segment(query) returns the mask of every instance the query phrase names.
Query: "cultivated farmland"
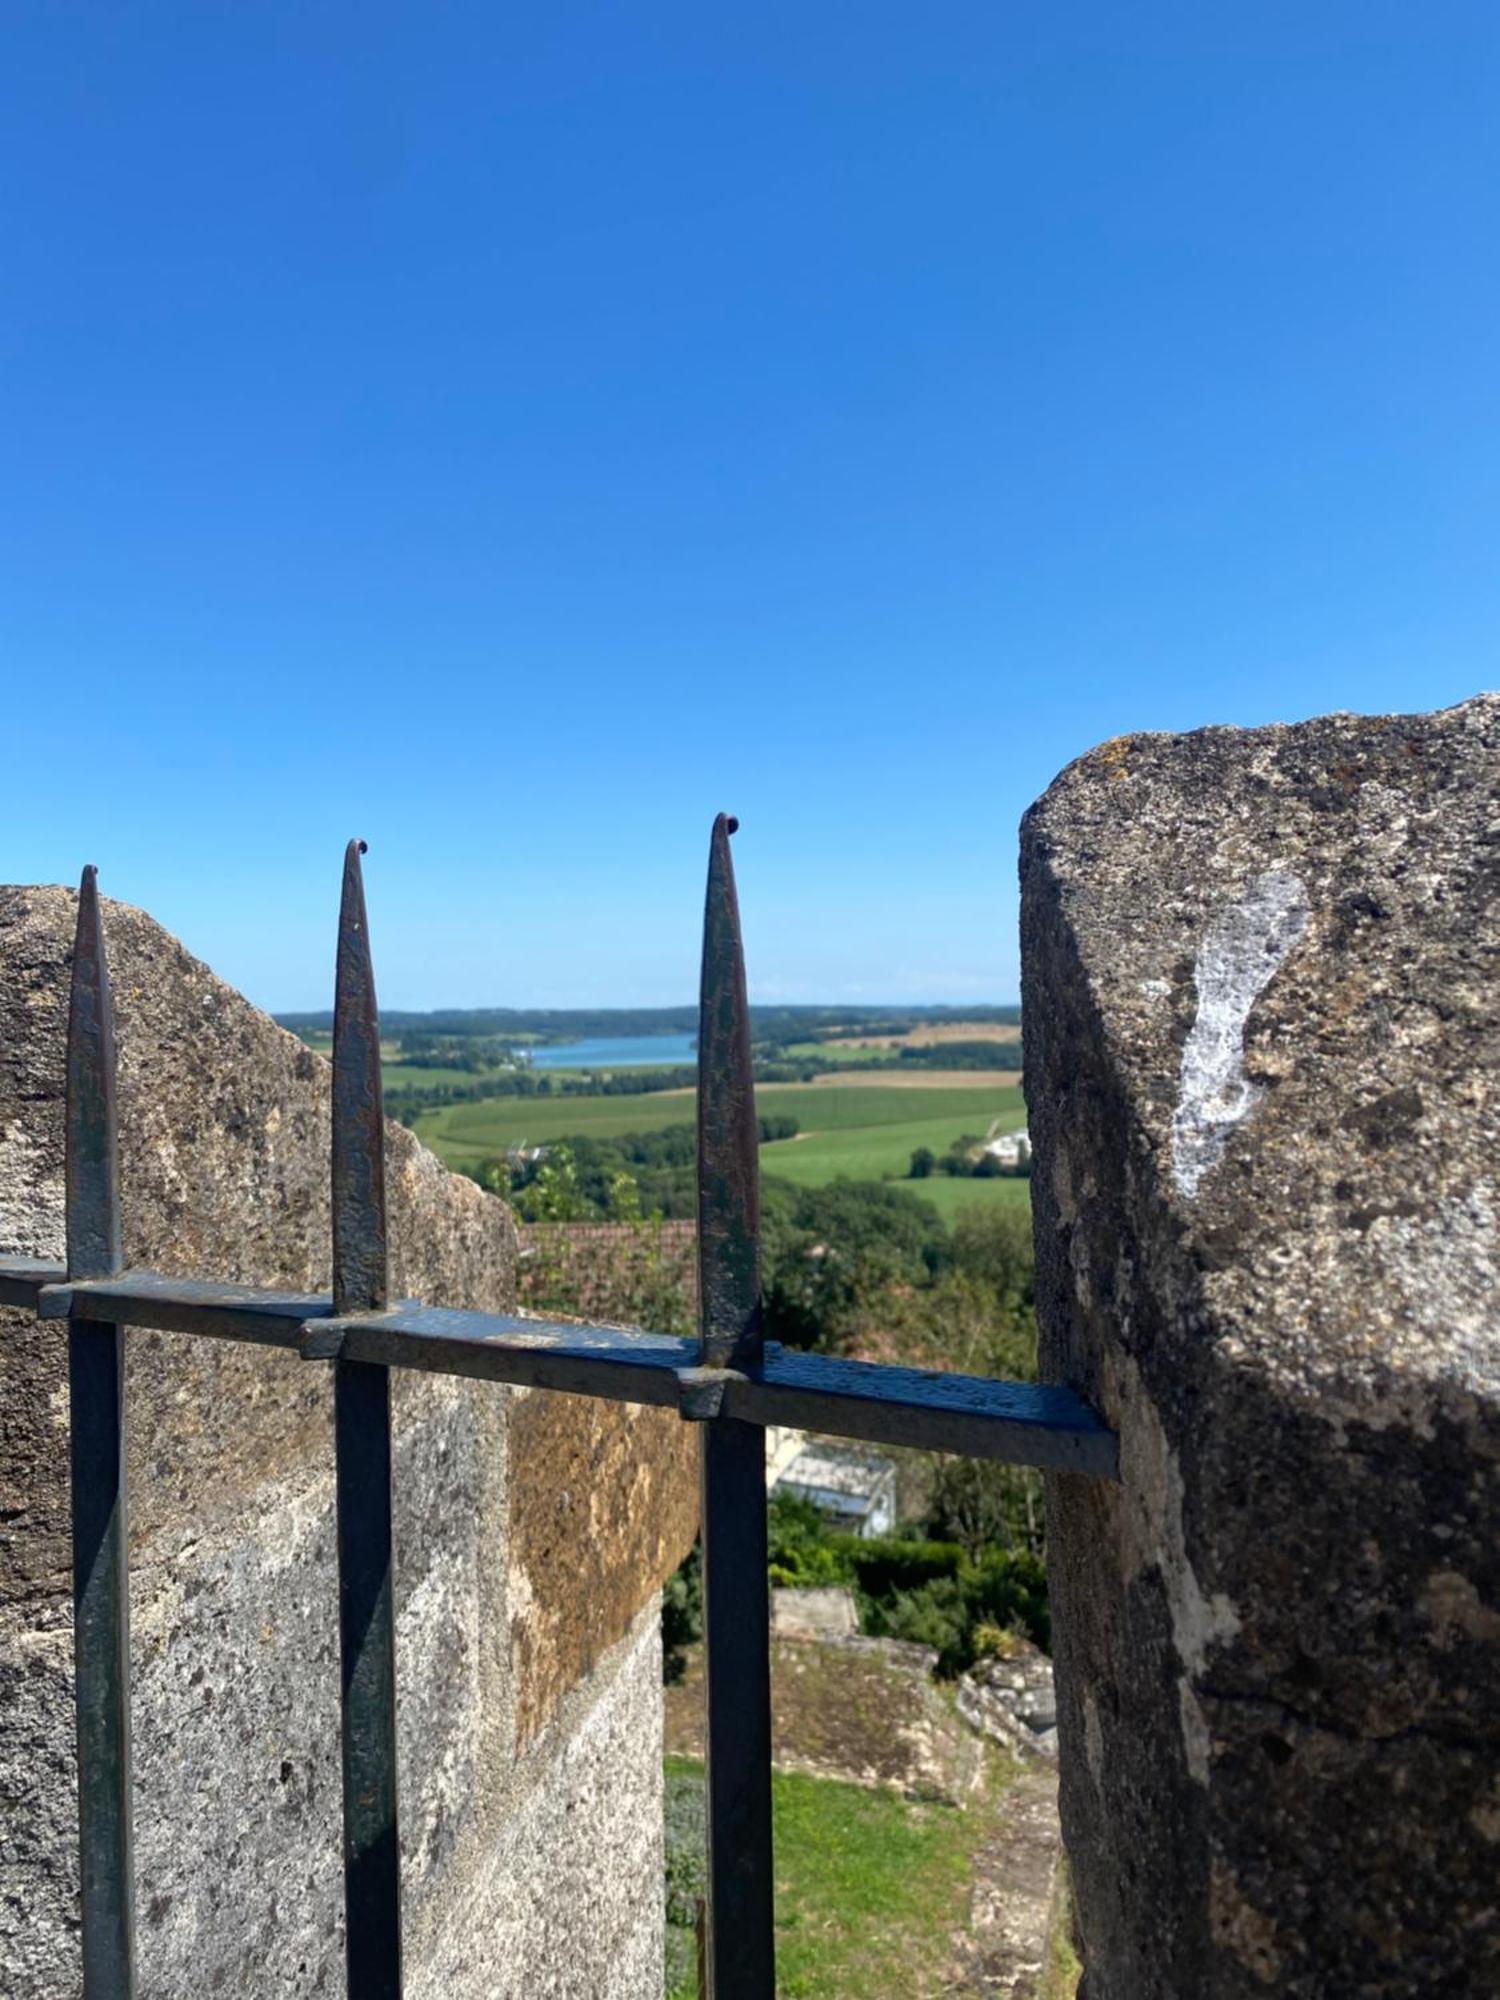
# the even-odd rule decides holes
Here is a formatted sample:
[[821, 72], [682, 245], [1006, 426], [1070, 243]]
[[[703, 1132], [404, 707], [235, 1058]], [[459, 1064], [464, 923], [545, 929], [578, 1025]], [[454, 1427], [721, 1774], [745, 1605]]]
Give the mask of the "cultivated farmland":
[[[896, 1088], [872, 1075], [866, 1080], [759, 1086], [754, 1096], [761, 1116], [787, 1115], [797, 1120], [799, 1136], [761, 1147], [761, 1171], [804, 1185], [821, 1185], [839, 1177], [864, 1180], [904, 1179], [913, 1150], [925, 1146], [939, 1156], [966, 1134], [981, 1137], [997, 1122], [1001, 1132], [1021, 1127], [1026, 1119], [1017, 1076], [1006, 1072], [1001, 1082], [980, 1077], [928, 1086], [906, 1074]], [[420, 1115], [417, 1136], [450, 1165], [462, 1169], [516, 1145], [545, 1143], [572, 1133], [604, 1138], [695, 1122], [695, 1093], [686, 1090], [635, 1096], [497, 1099], [446, 1106]], [[1026, 1201], [1025, 1180], [933, 1177], [907, 1185], [949, 1217], [970, 1201]]]

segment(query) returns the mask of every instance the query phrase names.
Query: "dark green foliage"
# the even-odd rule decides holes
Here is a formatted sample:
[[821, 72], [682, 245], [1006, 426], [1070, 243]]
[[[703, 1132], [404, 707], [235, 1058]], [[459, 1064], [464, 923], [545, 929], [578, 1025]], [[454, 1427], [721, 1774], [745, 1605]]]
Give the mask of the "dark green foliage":
[[1030, 1212], [1003, 1207], [969, 1208], [958, 1217], [949, 1240], [952, 1269], [984, 1287], [1005, 1310], [1024, 1316], [1027, 1330], [1034, 1337], [1034, 1246]]
[[677, 1760], [668, 1760], [664, 1786], [665, 1883], [665, 1993], [669, 1996], [697, 1994], [697, 1925], [700, 1905], [707, 1896], [706, 1797], [702, 1766], [683, 1768]]
[[[602, 1138], [582, 1133], [550, 1141], [540, 1159], [509, 1164], [502, 1155], [489, 1156], [466, 1170], [479, 1184], [509, 1200], [522, 1220], [574, 1219], [597, 1220], [632, 1219], [621, 1215], [621, 1176], [633, 1184], [635, 1213], [667, 1219], [692, 1219], [696, 1214], [696, 1134], [690, 1123]], [[578, 1204], [569, 1215], [560, 1215], [538, 1199], [537, 1190], [555, 1176], [557, 1159], [565, 1152], [571, 1163]], [[799, 1129], [794, 1117], [778, 1115], [759, 1119], [761, 1143], [794, 1137]]]
[[663, 1586], [662, 1613], [663, 1680], [670, 1685], [681, 1679], [685, 1668], [685, 1648], [702, 1637], [702, 1585], [700, 1544], [696, 1541], [689, 1555]]
[[768, 1505], [769, 1579], [774, 1586], [807, 1587], [850, 1584], [854, 1579], [841, 1543], [850, 1538], [833, 1536], [823, 1515], [809, 1500], [783, 1492], [772, 1493]]
[[1045, 1650], [1050, 1650], [1050, 1627], [1045, 1570], [1039, 1556], [990, 1549], [978, 1563], [963, 1559], [953, 1574], [937, 1576], [913, 1590], [898, 1590], [882, 1598], [861, 1597], [862, 1622], [865, 1632], [932, 1646], [938, 1651], [937, 1673], [948, 1678], [963, 1672], [978, 1656], [980, 1627], [1020, 1631]]
[[398, 1037], [399, 1060], [429, 1067], [472, 1073], [515, 1061], [515, 1052], [510, 1044], [488, 1036], [440, 1036], [432, 1033], [408, 1030]]
[[769, 1180], [762, 1187], [762, 1274], [767, 1335], [792, 1346], [836, 1349], [844, 1343], [862, 1303], [891, 1285], [916, 1286], [927, 1282], [946, 1254], [947, 1228], [933, 1208], [896, 1184], [838, 1181], [820, 1188], [798, 1188]]
[[[768, 1505], [769, 1579], [773, 1587], [847, 1586], [855, 1591], [863, 1631], [933, 1646], [939, 1654], [938, 1670], [944, 1677], [959, 1674], [979, 1655], [982, 1626], [1020, 1631], [1046, 1649], [1051, 1641], [1044, 1565], [1035, 1550], [981, 1545], [971, 1553], [955, 1542], [914, 1537], [859, 1538], [834, 1531], [812, 1502], [775, 1492]], [[701, 1591], [696, 1550], [663, 1593], [664, 1672], [669, 1680], [680, 1676], [680, 1650], [701, 1632]]]
[[696, 1087], [697, 1069], [684, 1066], [634, 1070], [562, 1072], [540, 1071], [526, 1067], [479, 1078], [476, 1082], [404, 1087], [387, 1092], [385, 1102], [387, 1114], [405, 1121], [417, 1112], [451, 1104], [484, 1101], [497, 1098], [544, 1098], [578, 1096], [635, 1096]]
[[964, 1561], [963, 1551], [958, 1546], [934, 1540], [893, 1537], [861, 1538], [841, 1536], [833, 1538], [837, 1544], [846, 1545], [846, 1561], [863, 1599], [872, 1604], [883, 1603], [910, 1592], [919, 1591], [938, 1580], [956, 1578]]
[[970, 1042], [951, 1042], [902, 1047], [897, 1054], [902, 1067], [953, 1070], [991, 1070], [1020, 1071], [1023, 1066], [1022, 1044], [1018, 1039], [1004, 1042], [979, 1040]]
[[920, 1146], [911, 1153], [909, 1172], [912, 1179], [928, 1178], [933, 1172], [936, 1162], [936, 1157], [932, 1149], [926, 1146]]
[[958, 1544], [975, 1560], [990, 1546], [1040, 1555], [1043, 1543], [1043, 1519], [1040, 1478], [1034, 1469], [988, 1460], [940, 1457], [936, 1462], [928, 1519], [930, 1533]]

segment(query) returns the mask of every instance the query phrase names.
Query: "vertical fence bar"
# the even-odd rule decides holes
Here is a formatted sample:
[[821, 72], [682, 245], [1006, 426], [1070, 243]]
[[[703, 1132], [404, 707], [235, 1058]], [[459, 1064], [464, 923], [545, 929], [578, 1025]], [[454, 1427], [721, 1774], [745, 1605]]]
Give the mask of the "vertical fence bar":
[[[764, 1432], [759, 1427], [718, 1416], [705, 1424], [702, 1442], [702, 1505], [709, 1873], [708, 1992], [714, 2000], [772, 2000], [774, 1983], [769, 1616]], [[706, 1367], [754, 1367], [762, 1352], [759, 1258], [758, 1153], [743, 945], [729, 844], [738, 822], [721, 814], [713, 824], [706, 896], [698, 1057], [698, 1183], [701, 1364]]]
[[[71, 1468], [82, 1947], [85, 2000], [127, 2000], [135, 1994], [128, 1612], [128, 1567], [123, 1328], [73, 1319], [69, 1324]], [[67, 1039], [65, 1207], [68, 1273], [76, 1279], [113, 1276], [121, 1267], [115, 1044], [112, 1002], [94, 867], [82, 871], [73, 962]]]
[[[349, 2000], [396, 2000], [402, 1990], [392, 1544], [390, 1392], [388, 1370], [379, 1364], [335, 1361], [335, 1434], [340, 1627], [347, 1986]], [[379, 1028], [360, 862], [365, 843], [350, 841], [345, 857], [337, 953], [333, 1054], [332, 1161], [333, 1303], [339, 1315], [378, 1310], [387, 1303], [387, 1234]]]

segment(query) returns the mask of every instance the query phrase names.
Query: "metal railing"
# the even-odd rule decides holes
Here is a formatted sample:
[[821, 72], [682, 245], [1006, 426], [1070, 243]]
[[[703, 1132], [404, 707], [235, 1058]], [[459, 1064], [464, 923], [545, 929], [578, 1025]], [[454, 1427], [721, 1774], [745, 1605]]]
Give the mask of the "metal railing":
[[0, 1260], [0, 1302], [68, 1321], [82, 1943], [86, 2000], [131, 2000], [134, 1991], [123, 1329], [129, 1324], [286, 1348], [333, 1363], [347, 1972], [349, 2000], [395, 2000], [402, 1988], [392, 1557], [390, 1367], [404, 1367], [673, 1408], [700, 1424], [709, 1852], [707, 1974], [713, 2000], [770, 2000], [774, 1986], [769, 1627], [764, 1427], [772, 1424], [1116, 1478], [1116, 1438], [1069, 1389], [882, 1366], [784, 1349], [763, 1339], [758, 1264], [758, 1161], [744, 960], [729, 841], [737, 823], [721, 814], [712, 831], [704, 924], [698, 1062], [699, 1340], [389, 1301], [379, 1029], [358, 842], [347, 849], [338, 937], [333, 1053], [332, 1295], [302, 1296], [121, 1268], [114, 1024], [95, 869], [83, 871], [73, 963], [66, 1068], [66, 1270], [24, 1260]]

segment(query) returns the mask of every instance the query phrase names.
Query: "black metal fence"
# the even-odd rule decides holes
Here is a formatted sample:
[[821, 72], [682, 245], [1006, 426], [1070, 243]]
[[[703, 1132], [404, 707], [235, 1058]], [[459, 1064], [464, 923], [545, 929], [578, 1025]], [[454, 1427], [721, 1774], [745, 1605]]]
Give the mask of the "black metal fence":
[[389, 1302], [379, 1032], [358, 842], [347, 848], [337, 949], [332, 1140], [333, 1294], [300, 1296], [122, 1268], [113, 1016], [95, 869], [83, 871], [72, 978], [66, 1072], [66, 1271], [24, 1260], [0, 1261], [0, 1301], [69, 1322], [77, 1735], [84, 1989], [87, 2000], [128, 2000], [134, 1992], [123, 1329], [136, 1325], [288, 1348], [334, 1366], [347, 1974], [349, 2000], [393, 2000], [402, 1991], [392, 1556], [389, 1368], [400, 1366], [672, 1408], [701, 1425], [709, 1871], [707, 1977], [714, 2000], [769, 2000], [774, 1991], [770, 1696], [764, 1426], [775, 1424], [1115, 1478], [1116, 1439], [1070, 1390], [868, 1364], [784, 1349], [763, 1339], [759, 1294], [757, 1139], [743, 952], [729, 841], [737, 822], [720, 815], [711, 835], [702, 957], [698, 1108], [700, 1340]]

